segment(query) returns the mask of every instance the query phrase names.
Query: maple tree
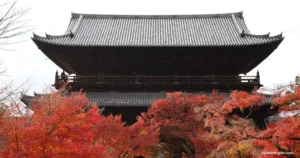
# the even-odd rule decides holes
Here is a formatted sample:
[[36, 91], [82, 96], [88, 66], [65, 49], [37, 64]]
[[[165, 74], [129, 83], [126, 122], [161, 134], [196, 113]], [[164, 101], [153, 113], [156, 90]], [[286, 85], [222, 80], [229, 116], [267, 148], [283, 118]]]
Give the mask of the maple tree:
[[[299, 117], [293, 119], [290, 117], [275, 127], [282, 129], [275, 129], [271, 130], [272, 122], [267, 130], [258, 129], [251, 118], [252, 112], [260, 109], [265, 99], [263, 95], [254, 92], [250, 93], [237, 91], [233, 91], [228, 99], [216, 92], [218, 91], [213, 91], [211, 96], [191, 94], [187, 94], [179, 92], [168, 94], [166, 99], [156, 101], [149, 109], [147, 113], [142, 114], [142, 118], [151, 125], [160, 129], [160, 140], [164, 150], [168, 151], [170, 156], [179, 157], [185, 156], [188, 157], [224, 157], [228, 156], [239, 157], [268, 157], [268, 155], [262, 155], [263, 152], [280, 151], [292, 151], [297, 152], [299, 145], [294, 141], [291, 145], [290, 138], [282, 136], [282, 143], [269, 138], [263, 137], [268, 133], [274, 136], [274, 131], [278, 132], [277, 134], [283, 133], [288, 129], [294, 129], [293, 132], [295, 138], [299, 129]], [[272, 144], [276, 150], [271, 150], [272, 148], [269, 144]], [[280, 149], [276, 149], [279, 143]], [[263, 144], [264, 141], [268, 141], [268, 143]], [[278, 104], [274, 101], [274, 105]]]
[[97, 123], [93, 130], [95, 134], [94, 142], [101, 144], [106, 148], [106, 157], [110, 156], [113, 157], [129, 157], [141, 155], [147, 156], [151, 155], [151, 147], [156, 145], [158, 141], [157, 136], [155, 129], [151, 129], [147, 128], [142, 120], [139, 120], [134, 124], [130, 126], [126, 126], [121, 120], [121, 116], [115, 116], [109, 115], [111, 116], [105, 117], [101, 116], [102, 120]]
[[[223, 98], [215, 99], [218, 94], [214, 92], [210, 99], [210, 103], [198, 108], [202, 117], [200, 117], [205, 124], [206, 133], [200, 137], [203, 139], [205, 139], [212, 143], [216, 143], [216, 146], [209, 155], [210, 157], [231, 156], [239, 156], [243, 157], [256, 155], [258, 153], [254, 147], [253, 149], [252, 141], [251, 137], [256, 136], [257, 130], [252, 120], [246, 119], [251, 115], [251, 111], [258, 108], [262, 105], [263, 96], [255, 93], [251, 94], [244, 92], [233, 91], [230, 96], [230, 99], [227, 100]], [[249, 115], [248, 113], [245, 117], [243, 111], [246, 109], [250, 109]]]
[[91, 143], [93, 135], [90, 129], [94, 123], [87, 120], [89, 115], [95, 116], [98, 114], [91, 110], [86, 113], [83, 111], [88, 105], [89, 101], [81, 95], [76, 93], [71, 94], [68, 98], [56, 93], [47, 95], [43, 96], [32, 103], [34, 110], [34, 114], [21, 117], [11, 117], [5, 120], [3, 128], [0, 131], [2, 136], [3, 136], [7, 139], [6, 146], [6, 150], [1, 152], [2, 155], [6, 157], [54, 157], [65, 156], [69, 157], [76, 156], [86, 157], [89, 156], [94, 157], [103, 156], [104, 152], [104, 147], [100, 144], [93, 144]]
[[[283, 115], [290, 114], [284, 118], [278, 117], [278, 122], [273, 122], [269, 124], [267, 130], [263, 131], [259, 135], [261, 139], [256, 139], [255, 144], [262, 148], [265, 152], [269, 151], [274, 152], [279, 152], [279, 151], [283, 152], [294, 153], [290, 156], [300, 156], [300, 116], [299, 118], [300, 110], [300, 103], [299, 105], [300, 97], [300, 87], [298, 86], [292, 85], [293, 92], [287, 91], [284, 95], [280, 93], [275, 96], [272, 101], [274, 106], [279, 106], [279, 110]], [[282, 154], [277, 157], [284, 157]]]
[[[261, 132], [259, 136], [260, 136], [260, 139], [256, 139], [255, 141], [255, 145], [263, 149], [262, 153], [263, 152], [279, 152], [292, 153], [291, 156], [299, 156], [300, 150], [300, 117], [294, 116], [280, 120], [278, 123], [273, 123], [269, 124], [267, 130]], [[284, 157], [284, 155], [280, 155], [277, 157]], [[287, 157], [290, 154], [286, 154]]]
[[[252, 118], [252, 114], [263, 106], [264, 96], [255, 92], [251, 93], [237, 91], [233, 91], [229, 98], [214, 91], [211, 96], [184, 93], [180, 92], [168, 93], [166, 99], [155, 101], [148, 111], [137, 117], [137, 122], [129, 126], [122, 122], [121, 116], [104, 116], [99, 113], [98, 106], [89, 102], [85, 95], [80, 93], [63, 94], [59, 92], [44, 95], [32, 102], [33, 114], [26, 114], [19, 117], [7, 117], [14, 111], [6, 110], [4, 114], [6, 117], [1, 117], [0, 130], [1, 139], [0, 156], [5, 157], [110, 157], [136, 157], [140, 156], [151, 157], [158, 153], [162, 153], [166, 156], [173, 157], [294, 157], [300, 152], [300, 119], [298, 115], [300, 94], [300, 89], [297, 85], [289, 92], [273, 96], [271, 108], [279, 107], [279, 112], [292, 112], [294, 116], [288, 116], [280, 118], [278, 122], [271, 122], [265, 130], [257, 128]], [[274, 155], [261, 154], [268, 152], [278, 152]], [[291, 152], [291, 155], [277, 154], [281, 152]]]
[[[156, 144], [155, 134], [151, 136], [148, 130], [144, 127], [142, 120], [131, 126], [126, 127], [121, 120], [121, 116], [111, 116], [105, 117], [99, 114], [98, 106], [90, 104], [88, 99], [82, 93], [72, 93], [69, 95], [63, 95], [59, 93], [52, 93], [48, 95], [44, 95], [32, 102], [32, 106], [34, 111], [33, 115], [25, 115], [22, 117], [9, 117], [3, 120], [1, 125], [0, 134], [5, 140], [1, 147], [0, 156], [5, 157], [130, 157], [136, 155], [146, 155], [150, 153], [147, 147]], [[9, 116], [9, 112], [5, 115]]]
[[163, 150], [169, 151], [172, 156], [176, 156], [181, 155], [182, 152], [190, 156], [195, 155], [195, 147], [193, 142], [197, 135], [197, 128], [203, 127], [203, 125], [195, 119], [196, 115], [193, 107], [197, 105], [206, 103], [209, 97], [205, 96], [199, 96], [195, 97], [191, 95], [186, 96], [185, 94], [179, 92], [175, 93], [168, 93], [167, 99], [161, 100], [156, 101], [149, 109], [147, 113], [143, 113], [140, 119], [144, 119], [147, 124], [157, 128], [160, 130], [160, 139]]

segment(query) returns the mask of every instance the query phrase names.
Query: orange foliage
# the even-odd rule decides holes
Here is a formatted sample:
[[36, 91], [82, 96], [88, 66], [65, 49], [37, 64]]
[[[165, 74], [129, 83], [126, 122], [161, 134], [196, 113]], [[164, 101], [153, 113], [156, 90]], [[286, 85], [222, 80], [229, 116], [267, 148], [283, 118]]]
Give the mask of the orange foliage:
[[[33, 103], [34, 113], [32, 116], [27, 116], [24, 118], [12, 117], [4, 121], [4, 127], [0, 131], [2, 136], [3, 136], [7, 139], [6, 148], [8, 148], [0, 153], [6, 157], [71, 157], [75, 156], [86, 157], [101, 157], [104, 153], [104, 147], [100, 144], [92, 144], [93, 136], [92, 132], [88, 129], [92, 128], [93, 123], [88, 121], [84, 110], [88, 105], [88, 101], [84, 96], [77, 93], [73, 93], [69, 97], [65, 97], [55, 93], [44, 96]], [[91, 113], [92, 111], [87, 112]]]
[[[119, 157], [150, 156], [155, 152], [165, 153], [166, 150], [170, 156], [205, 157], [285, 157], [280, 154], [274, 155], [262, 154], [269, 152], [294, 152], [294, 156], [300, 152], [300, 116], [290, 116], [282, 119], [277, 123], [270, 123], [267, 130], [258, 130], [255, 126], [253, 120], [243, 116], [244, 111], [250, 111], [248, 116], [255, 110], [259, 110], [263, 103], [265, 97], [261, 94], [234, 91], [228, 99], [214, 91], [211, 96], [180, 93], [168, 93], [166, 99], [155, 101], [148, 111], [137, 117], [137, 123], [127, 127], [121, 120], [121, 116], [111, 116], [105, 117], [98, 114], [98, 109], [96, 105], [91, 105], [86, 97], [80, 93], [73, 93], [68, 96], [64, 96], [57, 93], [43, 96], [33, 103], [34, 114], [23, 117], [13, 117], [5, 119], [1, 118], [0, 130], [1, 142], [5, 142], [0, 148], [0, 156], [5, 157], [111, 157]], [[299, 109], [300, 93], [300, 88], [296, 87], [294, 93], [288, 93], [282, 96], [278, 96], [273, 99], [274, 106], [279, 106], [281, 111]]]
[[256, 144], [260, 147], [262, 147], [264, 151], [276, 151], [293, 152], [296, 156], [296, 153], [299, 157], [300, 149], [300, 117], [296, 116], [292, 116], [281, 120], [279, 123], [274, 123], [270, 124], [267, 130], [261, 132], [260, 135], [261, 138], [264, 138], [264, 140], [256, 139]]
[[[166, 99], [157, 101], [150, 107], [147, 113], [142, 114], [141, 119], [148, 123], [147, 126], [155, 127], [160, 130], [160, 139], [163, 144], [163, 150], [167, 150], [170, 154], [174, 156], [179, 155], [183, 152], [188, 156], [195, 155], [195, 149], [194, 145], [201, 146], [208, 143], [194, 143], [196, 142], [203, 141], [197, 138], [199, 132], [197, 129], [203, 128], [203, 123], [196, 120], [195, 106], [202, 106], [208, 102], [209, 97], [202, 95], [187, 95], [180, 92], [174, 93], [168, 93]], [[203, 148], [202, 153], [205, 152], [205, 148]]]
[[282, 111], [285, 111], [300, 110], [300, 86], [296, 86], [294, 89], [294, 92], [292, 93], [289, 92], [282, 96], [279, 95], [272, 100], [273, 104], [278, 106], [281, 108], [278, 110]]
[[57, 93], [53, 93], [37, 99], [33, 103], [34, 114], [23, 117], [12, 117], [4, 120], [0, 130], [0, 134], [5, 139], [5, 143], [0, 149], [0, 156], [5, 157], [130, 157], [136, 155], [145, 155], [149, 152], [146, 148], [156, 143], [155, 134], [151, 135], [150, 131], [143, 127], [144, 125], [141, 120], [132, 126], [126, 127], [121, 121], [120, 115], [115, 117], [111, 116], [105, 117], [99, 114], [96, 104], [91, 106], [88, 100], [82, 93], [72, 93], [68, 96], [64, 96]]
[[[277, 125], [271, 123], [267, 131], [261, 131], [256, 128], [253, 121], [249, 119], [241, 117], [233, 113], [233, 108], [242, 112], [246, 109], [250, 109], [250, 115], [252, 110], [258, 110], [265, 98], [263, 95], [255, 93], [251, 94], [244, 92], [234, 91], [231, 95], [229, 100], [225, 100], [224, 96], [220, 95], [214, 91], [212, 96], [185, 94], [180, 92], [168, 94], [166, 99], [157, 101], [151, 107], [148, 112], [142, 115], [143, 120], [160, 129], [160, 139], [164, 148], [162, 149], [168, 151], [171, 156], [180, 156], [185, 155], [188, 157], [203, 157], [207, 156], [212, 157], [221, 157], [225, 156], [234, 157], [282, 157], [282, 155], [264, 155], [263, 152], [269, 152], [290, 151], [298, 152], [299, 145], [286, 136], [299, 136], [299, 117], [292, 123], [286, 120], [279, 130]], [[276, 136], [278, 131], [282, 140], [275, 142], [275, 140], [269, 138], [257, 139], [264, 135]]]
[[266, 98], [263, 95], [259, 94], [250, 94], [246, 92], [237, 91], [233, 91], [230, 96], [231, 98], [232, 99], [228, 101], [222, 106], [221, 110], [226, 114], [231, 113], [233, 109], [238, 108], [241, 110], [243, 110], [246, 108], [251, 108], [254, 106], [260, 106], [263, 104], [263, 100]]
[[159, 128], [160, 128], [160, 139], [163, 143], [164, 149], [168, 151], [171, 155], [176, 156], [180, 155], [183, 153], [188, 156], [204, 157], [209, 155], [213, 157], [217, 157], [221, 154], [238, 155], [239, 145], [244, 149], [243, 156], [251, 155], [250, 151], [246, 149], [248, 144], [244, 142], [257, 133], [253, 121], [243, 119], [236, 115], [229, 116], [221, 110], [222, 107], [229, 106], [229, 101], [231, 104], [240, 105], [239, 101], [244, 102], [243, 108], [251, 106], [249, 105], [256, 101], [256, 104], [261, 104], [263, 97], [259, 95], [251, 95], [247, 93], [235, 92], [232, 95], [232, 100], [226, 101], [224, 96], [214, 91], [212, 96], [186, 94], [178, 92], [168, 94], [165, 100], [156, 101], [148, 111], [148, 113], [142, 115], [144, 120]]

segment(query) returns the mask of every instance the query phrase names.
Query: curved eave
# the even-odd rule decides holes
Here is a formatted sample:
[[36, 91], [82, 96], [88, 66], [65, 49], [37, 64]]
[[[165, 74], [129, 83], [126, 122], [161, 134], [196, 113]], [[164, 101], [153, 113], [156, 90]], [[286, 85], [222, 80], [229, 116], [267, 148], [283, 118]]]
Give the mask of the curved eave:
[[46, 42], [42, 42], [37, 38], [44, 38], [46, 37], [37, 36], [39, 35], [34, 35], [34, 37], [30, 39], [34, 40], [33, 41], [42, 52], [51, 60], [58, 66], [62, 69], [66, 71], [66, 72], [70, 74], [70, 73], [74, 73], [74, 70], [71, 69], [67, 67], [55, 58], [51, 53], [47, 53], [44, 49], [44, 46], [43, 45], [55, 46], [54, 47], [57, 45], [53, 45]]
[[38, 93], [34, 92], [34, 96], [36, 97], [40, 97], [45, 95], [47, 94]]
[[[274, 37], [267, 37], [270, 38], [274, 38], [276, 39], [271, 42], [267, 43], [262, 43], [254, 45], [242, 45], [220, 46], [168, 46], [156, 46], [156, 48], [172, 48], [176, 47], [181, 48], [197, 48], [201, 49], [210, 48], [221, 48], [219, 49], [228, 48], [236, 48], [242, 50], [253, 49], [252, 47], [256, 47], [254, 49], [257, 50], [258, 54], [261, 54], [251, 62], [239, 71], [246, 74], [258, 65], [264, 60], [277, 48], [284, 38], [281, 36], [276, 36]], [[150, 48], [148, 47], [155, 48], [152, 46], [99, 46], [90, 46], [58, 45], [53, 44], [43, 41], [39, 41], [38, 39], [32, 38], [33, 40], [42, 52], [50, 59], [61, 68], [70, 74], [75, 72], [75, 67], [73, 71], [72, 66], [73, 65], [69, 65], [68, 67], [68, 63], [66, 63], [57, 58], [55, 54], [57, 50], [62, 49], [76, 51], [76, 48], [83, 48], [81, 49], [90, 48], [118, 48], [116, 47], [123, 48]], [[263, 38], [261, 37], [254, 37], [257, 38]]]
[[68, 37], [72, 37], [72, 34], [71, 33], [63, 35], [50, 35], [46, 33], [45, 32], [46, 37], [40, 37], [42, 36], [34, 35], [38, 37], [38, 38], [51, 39], [59, 38]]
[[64, 43], [60, 43], [51, 41], [51, 39], [56, 38], [71, 38], [71, 37], [66, 35], [58, 36], [51, 36], [51, 38], [47, 38], [36, 35], [32, 38], [35, 42], [37, 44], [36, 42], [43, 43], [47, 45], [57, 46], [76, 47], [89, 47], [87, 48], [94, 47], [236, 47], [255, 46], [264, 45], [280, 42], [285, 38], [281, 36], [283, 35], [282, 34], [274, 36], [269, 37], [265, 37], [268, 35], [258, 35], [248, 34], [245, 36], [249, 36], [252, 38], [261, 38], [269, 40], [265, 42], [261, 42], [242, 44], [233, 44], [213, 45], [93, 45], [89, 44], [81, 45]]
[[244, 36], [253, 37], [267, 38], [269, 37], [270, 33], [266, 34], [258, 35], [246, 33], [244, 33]]
[[268, 38], [278, 38], [277, 36], [280, 36], [281, 38], [275, 42], [271, 43], [268, 44], [268, 46], [270, 49], [268, 53], [269, 54], [264, 55], [266, 56], [261, 56], [261, 57], [246, 68], [243, 72], [246, 74], [256, 67], [257, 66], [262, 62], [277, 49], [277, 48], [284, 39], [284, 36], [283, 38], [281, 34], [276, 36], [271, 37]]
[[70, 33], [62, 35], [52, 35], [45, 33], [45, 37], [37, 35], [38, 34], [33, 33], [33, 35], [32, 39], [42, 42], [46, 42], [47, 40], [50, 41], [46, 43], [53, 43], [49, 40], [52, 40], [60, 38], [69, 38], [67, 37], [71, 38], [72, 37], [72, 33]]
[[258, 35], [254, 34], [246, 33], [243, 32], [242, 34], [244, 34], [241, 36], [245, 36], [257, 38], [273, 39], [283, 39], [284, 37], [283, 38], [282, 33], [278, 34], [279, 35], [270, 36], [270, 32], [267, 34]]
[[21, 92], [20, 100], [25, 100], [23, 99], [27, 100], [31, 99], [29, 100], [34, 99], [36, 98], [36, 96], [32, 96], [22, 93]]
[[21, 95], [19, 99], [21, 100], [19, 101], [21, 101], [28, 107], [30, 107], [30, 105], [32, 101], [33, 100], [37, 97], [33, 96], [31, 96], [21, 93]]

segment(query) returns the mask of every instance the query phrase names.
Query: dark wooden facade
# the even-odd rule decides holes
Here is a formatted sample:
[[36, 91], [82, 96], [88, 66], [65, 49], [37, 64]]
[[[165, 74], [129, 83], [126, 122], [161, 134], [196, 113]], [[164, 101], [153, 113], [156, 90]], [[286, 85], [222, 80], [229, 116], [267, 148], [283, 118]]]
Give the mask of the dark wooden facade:
[[203, 76], [236, 76], [240, 74], [246, 74], [258, 65], [274, 51], [280, 43], [282, 41], [277, 41], [273, 43], [260, 45], [250, 46], [226, 47], [81, 47], [59, 46], [54, 46], [36, 41], [37, 44], [42, 51], [52, 60], [59, 65], [62, 69], [71, 74], [75, 73], [77, 75], [95, 75], [99, 74], [108, 75], [137, 75], [156, 76], [162, 75], [164, 76], [173, 75], [192, 76], [190, 75]]

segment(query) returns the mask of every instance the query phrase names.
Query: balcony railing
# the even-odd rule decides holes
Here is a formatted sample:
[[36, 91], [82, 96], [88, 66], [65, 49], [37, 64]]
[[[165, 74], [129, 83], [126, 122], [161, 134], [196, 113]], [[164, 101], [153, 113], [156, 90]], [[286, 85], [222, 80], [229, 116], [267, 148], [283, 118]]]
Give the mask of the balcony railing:
[[193, 86], [200, 85], [204, 85], [202, 86], [209, 85], [260, 85], [259, 75], [257, 76], [103, 76], [97, 75], [99, 76], [60, 76], [56, 75], [56, 83], [63, 81], [74, 84], [87, 85], [95, 85], [124, 86], [132, 86], [136, 85], [147, 86], [166, 86], [173, 85], [171, 86], [180, 85]]

